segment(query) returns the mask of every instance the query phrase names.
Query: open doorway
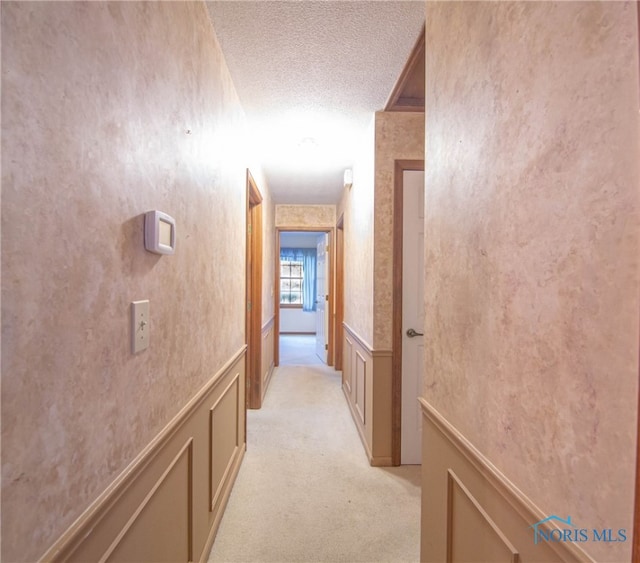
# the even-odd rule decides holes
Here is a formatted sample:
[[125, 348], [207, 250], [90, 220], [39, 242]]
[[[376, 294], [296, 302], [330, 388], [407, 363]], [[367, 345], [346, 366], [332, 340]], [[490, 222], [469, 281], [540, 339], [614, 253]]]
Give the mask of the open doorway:
[[276, 322], [275, 357], [275, 365], [284, 365], [333, 364], [333, 298], [332, 231], [325, 229], [293, 229], [278, 228], [276, 234], [276, 243], [275, 318]]

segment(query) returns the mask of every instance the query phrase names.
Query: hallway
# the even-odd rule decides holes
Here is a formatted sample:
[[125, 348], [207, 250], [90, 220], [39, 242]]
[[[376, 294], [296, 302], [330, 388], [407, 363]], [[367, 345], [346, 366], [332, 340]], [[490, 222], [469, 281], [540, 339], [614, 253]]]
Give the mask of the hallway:
[[[233, 561], [490, 561], [640, 561], [640, 3], [636, 2], [543, 2], [191, 0], [176, 2], [7, 2], [0, 2], [1, 62], [1, 425], [0, 560], [13, 563]], [[303, 355], [298, 335], [317, 332], [319, 357]], [[412, 450], [423, 467], [390, 467]], [[294, 335], [295, 346], [277, 347], [280, 332]]]
[[209, 562], [362, 561], [419, 561], [420, 483], [420, 466], [377, 468], [369, 466], [342, 393], [340, 372], [321, 365], [283, 366], [276, 368], [262, 410], [248, 412], [247, 451], [209, 558]]
[[315, 335], [301, 334], [280, 334], [280, 366], [299, 365], [325, 365], [316, 354], [316, 339]]

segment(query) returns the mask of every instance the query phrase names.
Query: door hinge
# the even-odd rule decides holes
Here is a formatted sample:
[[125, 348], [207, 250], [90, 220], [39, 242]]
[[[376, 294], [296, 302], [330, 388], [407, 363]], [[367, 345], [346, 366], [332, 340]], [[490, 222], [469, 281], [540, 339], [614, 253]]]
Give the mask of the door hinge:
[[325, 301], [328, 301], [329, 299], [328, 293], [326, 296], [325, 294]]
[[328, 348], [328, 344], [325, 344], [325, 349], [327, 352]]
[[251, 311], [252, 306], [250, 301], [248, 301], [247, 304], [247, 311]]
[[252, 233], [252, 224], [248, 224], [247, 229], [249, 235], [253, 234]]
[[329, 252], [329, 247], [328, 244], [325, 248], [326, 252]]

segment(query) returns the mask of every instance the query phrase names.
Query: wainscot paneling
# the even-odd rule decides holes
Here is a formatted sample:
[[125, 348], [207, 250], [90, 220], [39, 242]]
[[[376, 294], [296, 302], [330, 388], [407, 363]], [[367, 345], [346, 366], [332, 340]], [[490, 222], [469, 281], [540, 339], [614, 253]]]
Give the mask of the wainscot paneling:
[[350, 359], [352, 358], [353, 350], [353, 343], [346, 334], [344, 337], [343, 366], [343, 387], [345, 392], [348, 397], [351, 395], [352, 389], [352, 385], [351, 364]]
[[[189, 438], [117, 536], [101, 559], [109, 561], [191, 561], [193, 557], [193, 532], [191, 519], [192, 509], [192, 468], [193, 440]], [[158, 535], [158, 529], [171, 530], [171, 534]]]
[[343, 391], [362, 442], [371, 465], [378, 466], [392, 466], [391, 446], [391, 352], [384, 350], [373, 350], [344, 322], [343, 343]]
[[222, 494], [229, 475], [233, 469], [233, 463], [237, 457], [238, 449], [242, 447], [243, 436], [240, 435], [240, 420], [235, 416], [240, 395], [240, 388], [239, 373], [232, 380], [210, 409], [210, 481], [211, 485], [210, 510], [214, 512]]
[[44, 555], [42, 561], [98, 561], [121, 562], [129, 561], [184, 562], [206, 560], [245, 450], [245, 347], [243, 347], [200, 391], [130, 465]]
[[[448, 475], [447, 520], [447, 561], [473, 561], [478, 553], [482, 552], [482, 559], [496, 563], [518, 563], [519, 554], [500, 529], [493, 521], [482, 507], [481, 503], [472, 495], [453, 471], [449, 470]], [[466, 533], [470, 530], [476, 530], [478, 535], [483, 540], [480, 550], [475, 542], [470, 542]]]
[[[549, 517], [538, 508], [485, 458], [468, 440], [425, 400], [421, 398], [423, 421], [421, 548], [421, 562], [456, 563], [475, 561], [487, 561], [508, 563], [593, 561], [576, 543], [539, 541], [535, 544], [533, 525]], [[539, 524], [546, 530], [552, 529], [546, 524]]]
[[359, 416], [360, 422], [366, 427], [366, 387], [367, 363], [371, 368], [371, 362], [368, 362], [360, 352], [361, 351], [355, 351], [355, 380], [356, 384], [355, 395], [355, 409]]
[[274, 333], [275, 315], [262, 327], [262, 367], [261, 371], [263, 380], [262, 381], [262, 400], [264, 400], [270, 380], [274, 370], [274, 347], [275, 343], [274, 338]]

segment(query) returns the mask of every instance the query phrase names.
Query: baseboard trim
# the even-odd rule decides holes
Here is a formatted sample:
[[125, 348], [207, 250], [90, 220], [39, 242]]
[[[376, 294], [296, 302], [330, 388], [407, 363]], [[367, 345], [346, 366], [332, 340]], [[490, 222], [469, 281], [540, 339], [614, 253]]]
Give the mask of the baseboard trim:
[[[180, 434], [192, 424], [194, 413], [206, 407], [206, 401], [222, 382], [231, 377], [239, 377], [231, 375], [231, 370], [242, 361], [241, 371], [244, 375], [244, 357], [247, 345], [243, 345], [187, 403], [160, 432], [133, 460], [41, 557], [40, 561], [65, 561], [77, 557], [76, 553], [100, 529], [129, 491], [134, 489], [139, 480], [158, 463], [162, 456], [166, 455], [175, 438], [180, 438]], [[244, 395], [244, 376], [242, 376], [242, 389]], [[128, 518], [122, 525], [129, 526]], [[105, 551], [103, 558], [108, 555]]]
[[388, 457], [372, 457], [370, 460], [370, 465], [374, 467], [389, 467], [393, 466], [392, 459], [389, 455]]

